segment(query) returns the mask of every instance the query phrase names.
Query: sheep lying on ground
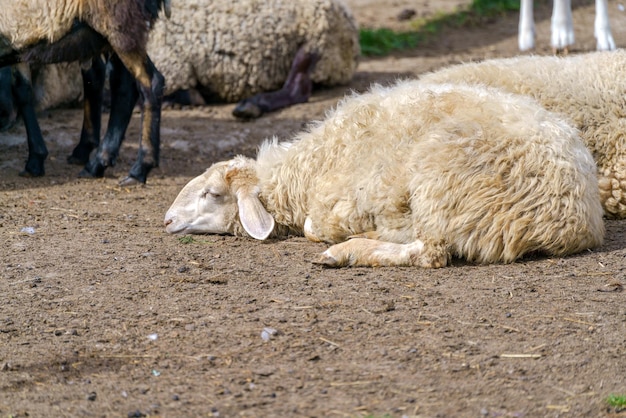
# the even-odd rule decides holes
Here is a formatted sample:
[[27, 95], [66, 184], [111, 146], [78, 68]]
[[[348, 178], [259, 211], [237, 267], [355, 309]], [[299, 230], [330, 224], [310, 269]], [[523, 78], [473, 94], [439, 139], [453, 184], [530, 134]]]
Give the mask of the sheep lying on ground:
[[[158, 164], [160, 142], [159, 132], [163, 79], [146, 54], [146, 47], [150, 28], [162, 6], [169, 15], [169, 0], [131, 0], [120, 3], [114, 0], [45, 0], [0, 0], [0, 60], [0, 67], [21, 63], [36, 64], [89, 60], [105, 51], [111, 51], [120, 61], [118, 68], [125, 66], [135, 80], [143, 98], [142, 135], [138, 157], [125, 182], [145, 182], [149, 171]], [[23, 174], [36, 176], [44, 174], [43, 167], [47, 152], [34, 112], [28, 65], [23, 64], [14, 67], [13, 93], [27, 128], [29, 148], [29, 157]], [[98, 152], [83, 170], [89, 175], [99, 176], [107, 166], [114, 164], [126, 125], [116, 126], [112, 141], [104, 141]], [[122, 119], [129, 118], [133, 107], [124, 106]]]
[[62, 63], [42, 66], [32, 70], [32, 86], [36, 111], [40, 111], [57, 107], [64, 105], [69, 105], [80, 103], [83, 98], [83, 87], [80, 75], [80, 65], [77, 61], [70, 63]]
[[[575, 42], [571, 5], [571, 0], [553, 0], [553, 12], [551, 22], [551, 46], [556, 50], [565, 50]], [[615, 49], [615, 44], [611, 32], [608, 14], [608, 7], [607, 0], [596, 0], [596, 14], [594, 26], [594, 34], [597, 41], [597, 50], [611, 50]], [[519, 49], [523, 51], [533, 49], [535, 45], [535, 28], [533, 14], [533, 0], [521, 0], [520, 8], [519, 31], [518, 37]]]
[[185, 186], [165, 215], [164, 223], [168, 233], [225, 233], [263, 239], [272, 235], [303, 234], [311, 240], [336, 244], [325, 252], [321, 262], [330, 266], [361, 265], [365, 266], [408, 265], [439, 268], [448, 264], [452, 255], [477, 263], [512, 262], [532, 251], [560, 257], [602, 244], [604, 228], [593, 159], [579, 137], [576, 129], [529, 98], [477, 86], [461, 86], [404, 81], [390, 88], [375, 86], [369, 93], [345, 99], [324, 121], [297, 135], [293, 142], [279, 143], [276, 139], [263, 143], [256, 160], [239, 156], [229, 161], [217, 163]]
[[489, 60], [479, 63], [470, 63], [449, 67], [420, 77], [427, 82], [472, 83], [502, 88], [507, 91], [531, 96], [547, 109], [558, 113], [570, 120], [581, 132], [581, 137], [592, 154], [598, 166], [600, 197], [607, 217], [626, 218], [626, 115], [624, 110], [626, 106], [626, 51], [618, 50], [610, 52], [596, 52], [561, 58], [532, 56]]
[[[241, 0], [234, 5], [232, 0], [180, 0], [173, 11], [170, 19], [157, 21], [151, 34], [148, 49], [150, 55], [166, 79], [166, 94], [195, 87], [209, 100], [235, 102], [248, 98], [246, 102], [237, 107], [235, 115], [245, 117], [256, 117], [265, 112], [308, 100], [313, 82], [324, 86], [348, 83], [355, 72], [360, 51], [357, 25], [347, 6], [340, 0]], [[280, 91], [251, 98], [255, 94], [278, 90]]]

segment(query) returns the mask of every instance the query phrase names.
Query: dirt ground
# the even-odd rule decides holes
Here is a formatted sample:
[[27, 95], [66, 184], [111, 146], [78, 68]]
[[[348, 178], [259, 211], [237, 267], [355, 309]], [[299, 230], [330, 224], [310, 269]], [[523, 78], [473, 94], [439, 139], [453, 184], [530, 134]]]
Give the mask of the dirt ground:
[[[191, 244], [164, 233], [163, 215], [183, 185], [213, 162], [241, 153], [252, 156], [261, 140], [272, 135], [287, 138], [309, 120], [318, 118], [350, 89], [363, 90], [372, 82], [386, 83], [460, 61], [517, 55], [517, 15], [511, 14], [469, 29], [448, 29], [417, 49], [382, 58], [363, 59], [351, 85], [317, 92], [310, 102], [243, 124], [230, 116], [233, 105], [163, 111], [161, 167], [153, 171], [145, 187], [121, 188], [116, 184], [127, 172], [136, 153], [139, 119], [135, 116], [118, 164], [99, 180], [77, 179], [78, 167], [64, 163], [78, 137], [82, 111], [68, 109], [45, 112], [40, 119], [50, 150], [46, 177], [34, 179], [17, 177], [27, 153], [22, 126], [0, 134], [0, 417], [236, 417], [613, 417], [626, 415], [606, 407], [608, 394], [626, 394], [626, 293], [617, 291], [626, 283], [626, 221], [607, 221], [607, 242], [597, 250], [562, 259], [531, 258], [511, 265], [473, 266], [457, 260], [452, 267], [432, 271], [415, 268], [372, 268], [324, 269], [311, 263], [326, 246], [297, 238], [264, 242], [223, 236], [197, 236]], [[414, 8], [420, 17], [455, 9], [463, 0], [350, 0], [355, 14], [363, 26], [404, 28], [395, 18], [404, 8]], [[592, 1], [575, 2], [576, 53], [594, 49]], [[612, 27], [618, 46], [626, 46], [626, 15], [617, 1], [610, 1]], [[549, 54], [549, 7], [538, 6], [538, 54]]]

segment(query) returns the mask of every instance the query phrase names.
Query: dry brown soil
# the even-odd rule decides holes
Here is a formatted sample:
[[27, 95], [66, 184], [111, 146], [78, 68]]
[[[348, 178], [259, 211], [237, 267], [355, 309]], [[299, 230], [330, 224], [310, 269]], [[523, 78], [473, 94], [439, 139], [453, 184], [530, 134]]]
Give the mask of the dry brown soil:
[[[76, 179], [79, 168], [64, 163], [78, 137], [82, 111], [75, 108], [45, 112], [40, 119], [50, 150], [46, 177], [34, 179], [17, 177], [27, 153], [22, 126], [0, 135], [0, 417], [130, 417], [151, 416], [186, 417], [601, 417], [626, 415], [606, 407], [605, 398], [611, 393], [626, 394], [626, 292], [618, 292], [626, 282], [626, 221], [607, 221], [607, 242], [599, 249], [563, 259], [530, 258], [511, 265], [473, 266], [459, 261], [445, 269], [391, 268], [324, 269], [311, 263], [326, 246], [297, 238], [265, 242], [222, 236], [198, 236], [189, 244], [165, 233], [161, 219], [182, 186], [213, 162], [240, 153], [253, 156], [260, 141], [273, 134], [286, 139], [310, 119], [319, 118], [350, 88], [361, 91], [374, 81], [383, 83], [465, 60], [516, 55], [517, 16], [513, 13], [468, 29], [448, 29], [417, 49], [387, 57], [363, 60], [351, 86], [320, 91], [308, 102], [245, 124], [229, 116], [234, 105], [163, 111], [161, 164], [143, 188], [117, 187], [135, 157], [139, 118], [134, 118], [118, 165], [99, 180]], [[414, 8], [420, 17], [455, 8], [462, 0], [350, 0], [361, 25], [404, 27], [394, 17], [405, 8]], [[576, 2], [577, 53], [594, 49], [592, 1]], [[617, 45], [626, 46], [626, 17], [617, 1], [609, 2]], [[538, 53], [548, 54], [549, 8], [539, 5]]]

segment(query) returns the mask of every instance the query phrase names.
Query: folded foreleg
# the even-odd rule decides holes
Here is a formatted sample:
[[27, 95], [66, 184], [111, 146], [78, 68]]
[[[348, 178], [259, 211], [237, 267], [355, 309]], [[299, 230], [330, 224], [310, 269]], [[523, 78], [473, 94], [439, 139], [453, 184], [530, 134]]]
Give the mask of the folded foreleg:
[[365, 238], [355, 238], [332, 246], [322, 254], [318, 263], [330, 267], [357, 266], [368, 266], [372, 267], [383, 266], [417, 266], [427, 268], [439, 268], [444, 267], [449, 263], [450, 254], [443, 242], [437, 242], [417, 240], [413, 242], [405, 244], [394, 243]]

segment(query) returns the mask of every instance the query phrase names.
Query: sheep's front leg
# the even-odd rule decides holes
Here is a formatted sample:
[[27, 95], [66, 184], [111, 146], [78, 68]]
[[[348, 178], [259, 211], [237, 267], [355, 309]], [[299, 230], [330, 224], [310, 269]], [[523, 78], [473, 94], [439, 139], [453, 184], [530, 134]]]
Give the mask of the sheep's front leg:
[[313, 83], [310, 76], [316, 64], [319, 60], [319, 55], [315, 53], [310, 53], [305, 51], [304, 47], [301, 47], [296, 54], [286, 81], [281, 89], [273, 92], [264, 92], [243, 100], [239, 102], [233, 111], [233, 115], [240, 118], [256, 118], [266, 113], [290, 106], [294, 104], [307, 102], [312, 92]]
[[375, 267], [380, 266], [417, 266], [427, 268], [441, 268], [448, 264], [450, 255], [445, 245], [441, 242], [432, 243], [419, 240], [406, 244], [393, 243], [364, 238], [354, 238], [339, 244], [334, 245], [324, 252], [317, 263], [330, 267], [359, 266]]

